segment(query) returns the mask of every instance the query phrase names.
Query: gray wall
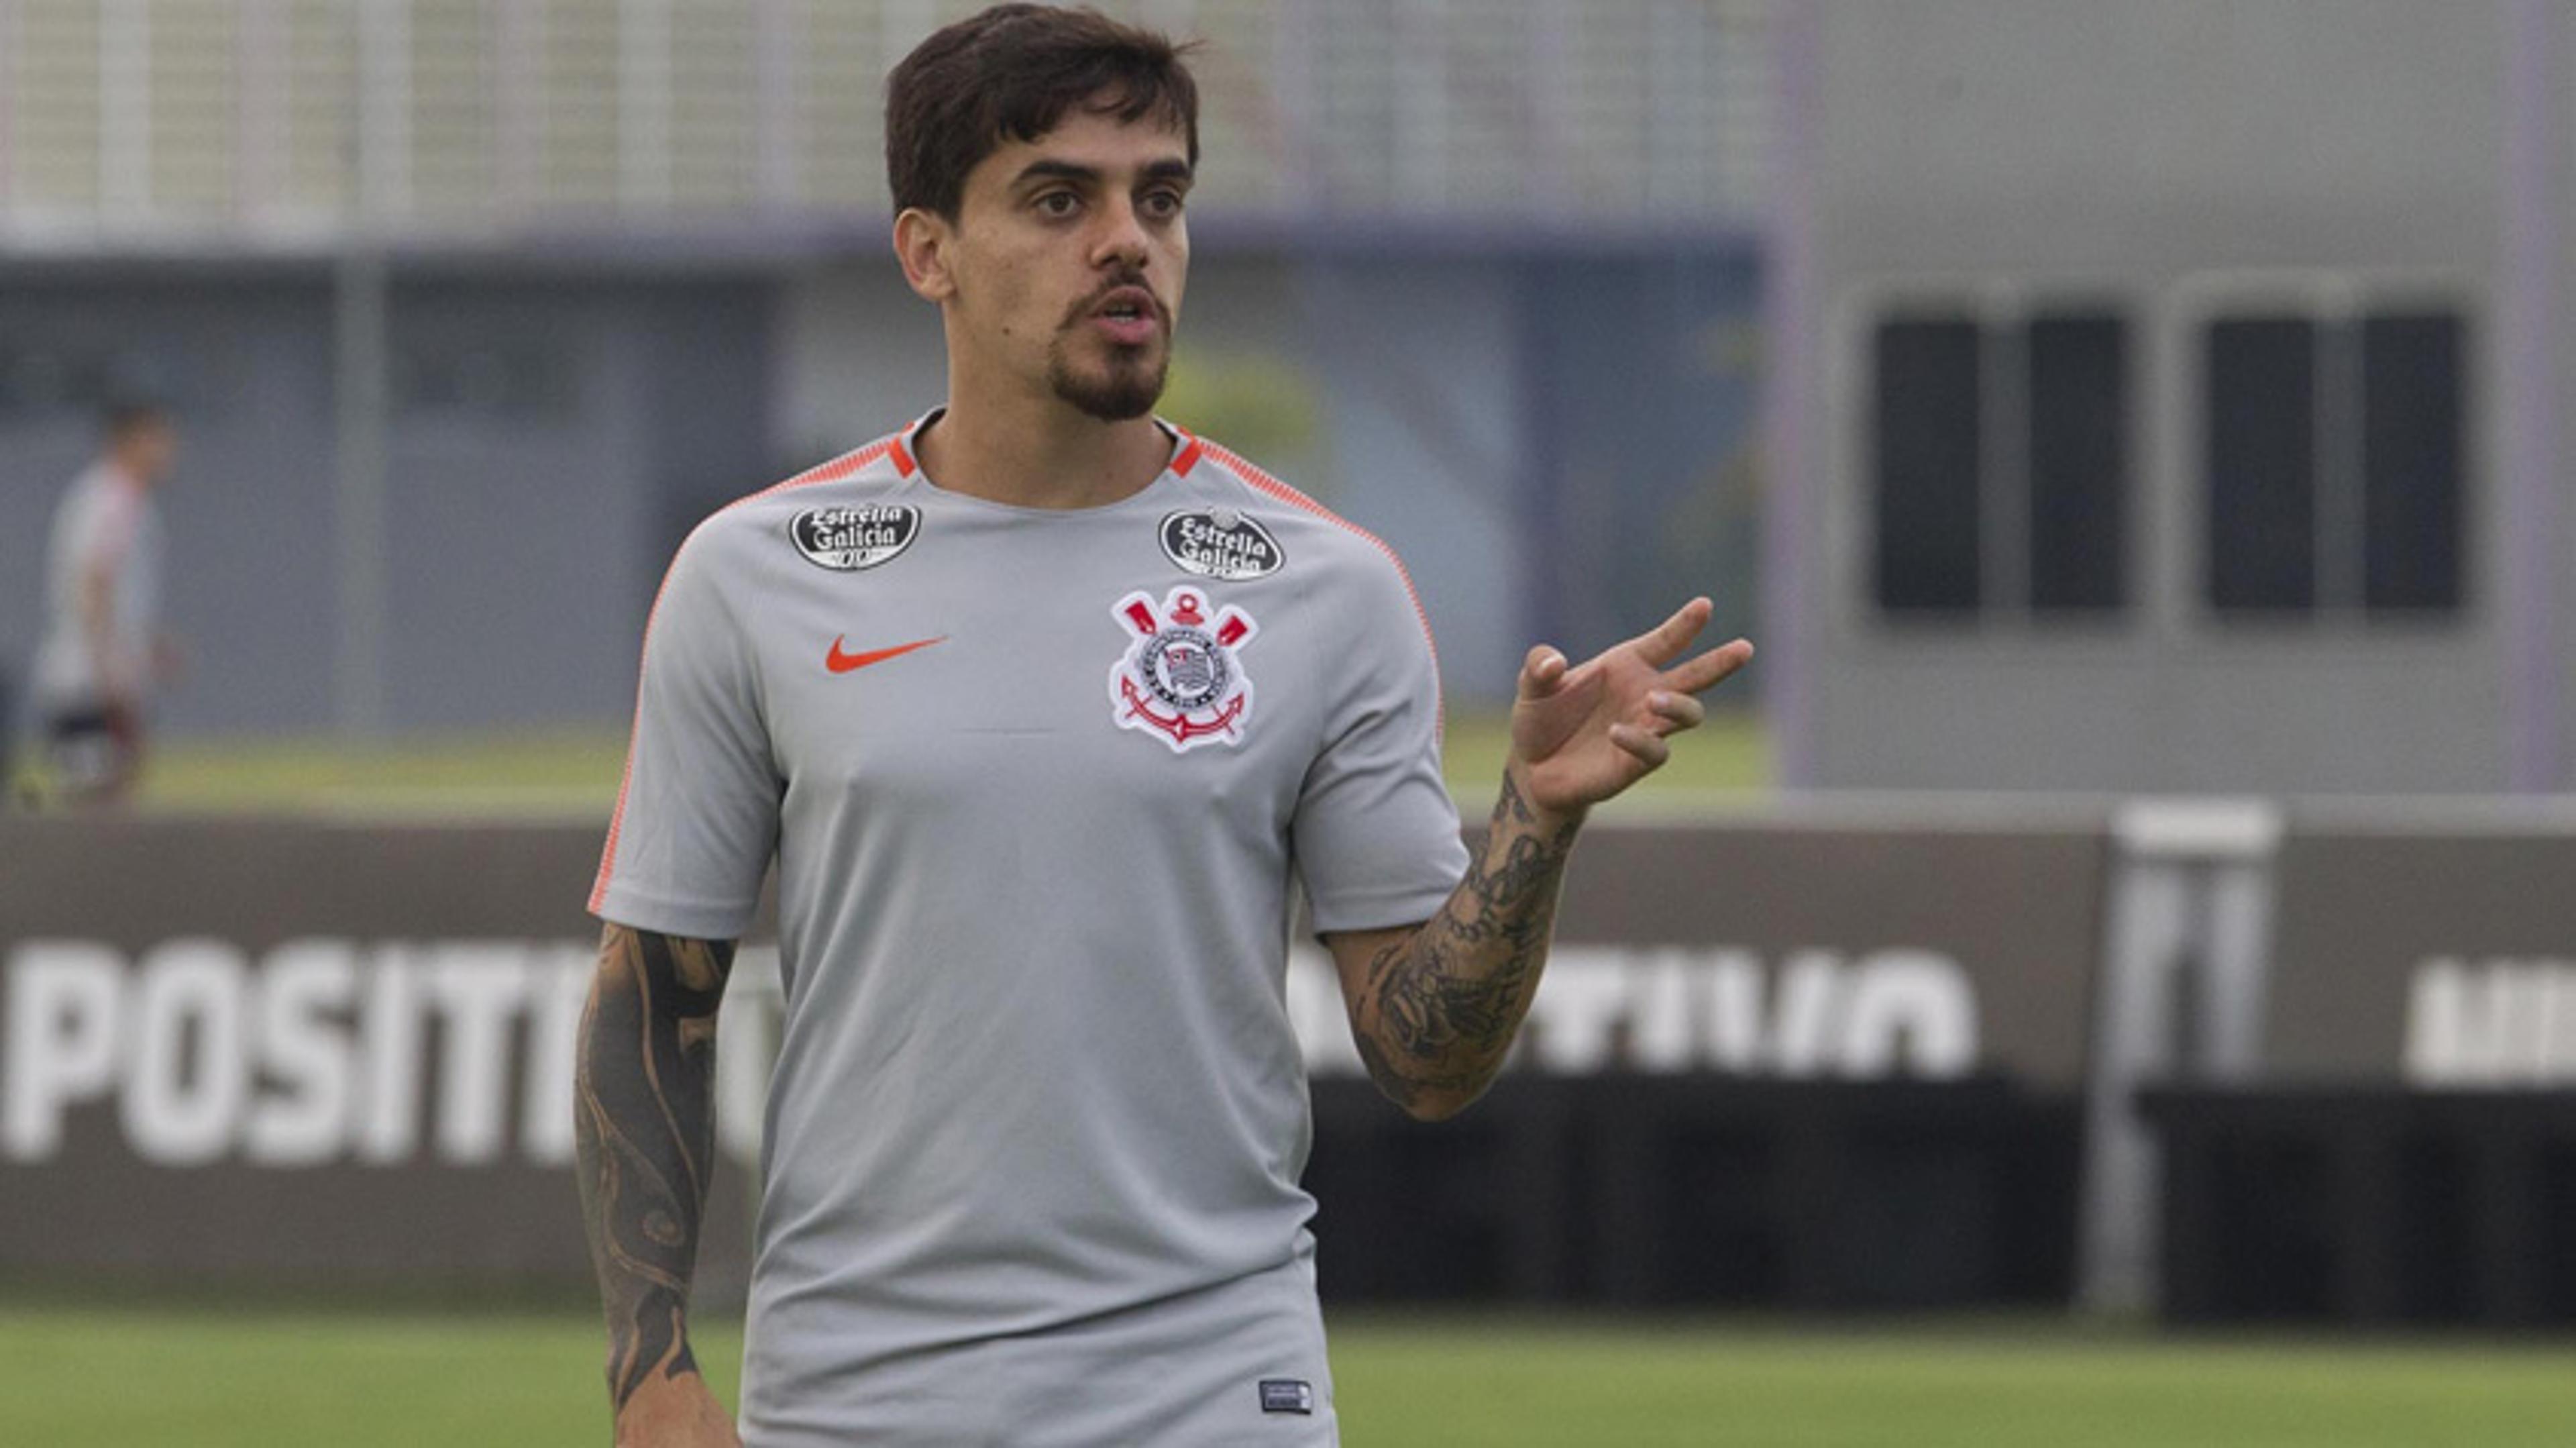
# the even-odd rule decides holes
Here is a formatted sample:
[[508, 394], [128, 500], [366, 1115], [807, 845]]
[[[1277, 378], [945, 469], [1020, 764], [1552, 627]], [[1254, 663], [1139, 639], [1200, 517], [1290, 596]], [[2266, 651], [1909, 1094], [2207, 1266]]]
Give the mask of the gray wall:
[[[2048, 0], [1840, 0], [1821, 7], [1816, 75], [1813, 348], [1808, 427], [1816, 553], [1799, 561], [1814, 631], [1814, 782], [1834, 786], [2296, 791], [2483, 790], [2505, 783], [2496, 455], [2500, 140], [2506, 37], [2500, 6], [2381, 0], [2176, 0], [2152, 5], [2068, 5]], [[2204, 610], [2193, 319], [2221, 300], [2312, 287], [2318, 278], [2461, 301], [2471, 330], [2466, 607], [2454, 620], [2397, 626], [2334, 618], [2257, 628], [2220, 624]], [[1881, 298], [1982, 292], [2000, 297], [2116, 299], [2132, 314], [2132, 608], [2112, 625], [2062, 628], [2007, 621], [1959, 631], [1893, 629], [1869, 602], [1866, 327]], [[2576, 112], [2560, 104], [2559, 134], [2576, 138]]]
[[[771, 477], [769, 284], [707, 277], [619, 278], [410, 268], [397, 279], [391, 316], [392, 410], [388, 471], [386, 719], [394, 729], [539, 727], [620, 719], [631, 705], [636, 641], [664, 558], [696, 517]], [[163, 503], [169, 533], [168, 622], [189, 655], [190, 671], [161, 708], [172, 734], [319, 733], [335, 726], [334, 653], [341, 585], [337, 558], [331, 288], [320, 269], [204, 270], [182, 275], [131, 268], [74, 275], [32, 272], [0, 277], [0, 363], [69, 372], [57, 406], [0, 408], [0, 653], [22, 675], [38, 634], [45, 524], [62, 486], [93, 452], [98, 377], [170, 399], [181, 421], [183, 454]]]
[[767, 287], [752, 282], [579, 286], [461, 276], [407, 287], [396, 300], [395, 347], [486, 349], [509, 342], [561, 363], [570, 387], [557, 405], [401, 411], [394, 436], [393, 636], [399, 641], [389, 714], [408, 728], [586, 722], [621, 717], [632, 705], [636, 648], [647, 607], [669, 552], [700, 515], [766, 481], [775, 466], [764, 435]]

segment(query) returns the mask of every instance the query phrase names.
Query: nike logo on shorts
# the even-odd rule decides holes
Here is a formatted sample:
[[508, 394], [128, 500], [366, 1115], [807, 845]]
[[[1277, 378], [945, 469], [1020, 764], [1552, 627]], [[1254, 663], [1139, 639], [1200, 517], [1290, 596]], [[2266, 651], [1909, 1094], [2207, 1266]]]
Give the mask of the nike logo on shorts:
[[834, 674], [847, 673], [945, 641], [945, 635], [886, 648], [858, 653], [845, 652], [845, 636], [835, 638], [826, 659], [827, 668]]

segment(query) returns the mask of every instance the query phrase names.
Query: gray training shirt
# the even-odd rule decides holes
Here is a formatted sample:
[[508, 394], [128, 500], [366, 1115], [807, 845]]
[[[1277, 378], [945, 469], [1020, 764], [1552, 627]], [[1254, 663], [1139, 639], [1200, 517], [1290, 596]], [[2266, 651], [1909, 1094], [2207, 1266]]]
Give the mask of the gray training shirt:
[[[730, 940], [747, 929], [773, 852], [778, 869], [785, 1024], [770, 1096], [744, 1387], [744, 1431], [753, 1444], [839, 1441], [858, 1422], [900, 1430], [889, 1396], [989, 1405], [1000, 1387], [973, 1379], [979, 1344], [1063, 1340], [1159, 1303], [1242, 1301], [1256, 1314], [1312, 1319], [1307, 1083], [1282, 997], [1295, 877], [1320, 932], [1406, 925], [1433, 915], [1467, 864], [1438, 759], [1439, 695], [1430, 635], [1400, 564], [1384, 545], [1222, 449], [1178, 433], [1170, 465], [1135, 496], [1090, 510], [1023, 509], [942, 490], [921, 473], [908, 430], [721, 510], [679, 549], [650, 617], [627, 780], [591, 904], [604, 919], [668, 934]], [[991, 1441], [1032, 1443], [1052, 1406], [1040, 1391], [1024, 1424], [989, 1416]], [[1261, 1428], [1274, 1388], [1217, 1384]], [[1263, 1273], [1298, 1290], [1227, 1293]]]

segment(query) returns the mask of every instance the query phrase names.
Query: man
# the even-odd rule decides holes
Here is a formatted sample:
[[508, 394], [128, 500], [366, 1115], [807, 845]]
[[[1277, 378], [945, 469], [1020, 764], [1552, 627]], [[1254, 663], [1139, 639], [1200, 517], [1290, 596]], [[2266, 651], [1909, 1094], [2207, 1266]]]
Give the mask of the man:
[[124, 799], [142, 770], [147, 706], [152, 689], [175, 669], [175, 651], [158, 627], [163, 544], [154, 495], [175, 459], [176, 437], [171, 418], [156, 405], [125, 402], [108, 411], [102, 453], [71, 485], [57, 507], [50, 536], [46, 588], [47, 620], [32, 679], [33, 703], [41, 719], [56, 788], [75, 803], [111, 803]]
[[[649, 621], [628, 779], [591, 905], [608, 923], [582, 1041], [578, 1118], [586, 1208], [609, 1321], [618, 1442], [799, 1448], [855, 1443], [1151, 1448], [1337, 1442], [1300, 1175], [1309, 1127], [1302, 1062], [1281, 997], [1294, 876], [1340, 972], [1357, 1038], [1380, 1087], [1416, 1116], [1448, 1116], [1491, 1080], [1536, 987], [1561, 872], [1585, 810], [1650, 771], [1749, 645], [1682, 658], [1708, 603], [1579, 668], [1541, 647], [1522, 669], [1509, 766], [1482, 857], [1468, 861], [1438, 767], [1439, 698], [1430, 641], [1400, 567], [1385, 547], [1226, 451], [1154, 419], [1189, 260], [1184, 208], [1197, 163], [1194, 84], [1168, 41], [1085, 12], [1001, 5], [931, 36], [889, 78], [887, 144], [904, 274], [944, 317], [949, 403], [905, 430], [718, 513], [679, 549]], [[769, 1105], [739, 1439], [695, 1369], [684, 1313], [711, 1148], [710, 1047], [720, 991], [774, 853], [787, 1015]]]

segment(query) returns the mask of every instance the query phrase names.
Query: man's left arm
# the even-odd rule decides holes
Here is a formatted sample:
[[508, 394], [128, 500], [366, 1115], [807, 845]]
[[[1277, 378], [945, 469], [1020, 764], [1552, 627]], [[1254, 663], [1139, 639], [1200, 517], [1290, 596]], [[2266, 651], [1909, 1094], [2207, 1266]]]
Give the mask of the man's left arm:
[[1536, 991], [1549, 946], [1564, 868], [1589, 807], [1620, 793], [1667, 760], [1670, 736], [1702, 722], [1699, 694], [1745, 666], [1753, 648], [1742, 640], [1683, 659], [1713, 610], [1705, 598], [1694, 600], [1657, 628], [1575, 667], [1552, 648], [1534, 648], [1522, 668], [1512, 716], [1510, 757], [1486, 838], [1464, 879], [1431, 919], [1416, 926], [1324, 934], [1336, 965], [1360, 1053], [1380, 1091], [1417, 1118], [1434, 1121], [1455, 1114], [1481, 1094], [1498, 1072]]

